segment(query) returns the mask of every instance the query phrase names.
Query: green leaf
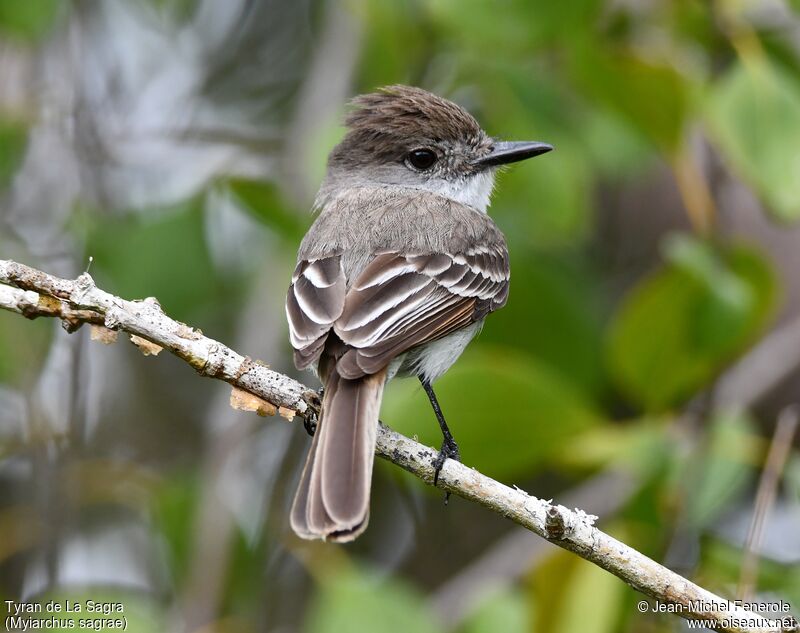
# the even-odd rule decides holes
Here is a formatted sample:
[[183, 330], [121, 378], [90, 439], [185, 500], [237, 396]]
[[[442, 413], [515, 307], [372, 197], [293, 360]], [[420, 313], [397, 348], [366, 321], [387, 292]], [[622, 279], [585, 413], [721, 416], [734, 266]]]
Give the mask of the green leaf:
[[[573, 437], [601, 421], [601, 417], [570, 384], [533, 358], [509, 348], [491, 347], [475, 344], [434, 386], [446, 418], [460, 447], [464, 462], [496, 477], [512, 478], [527, 474], [544, 465], [567, 446]], [[419, 435], [420, 441], [438, 448], [441, 443], [441, 436], [429, 403], [416, 380], [394, 381], [387, 391], [382, 410], [382, 419], [393, 428], [408, 435]]]
[[800, 136], [800, 85], [779, 67], [769, 65], [766, 60], [748, 60], [747, 64], [737, 64], [712, 87], [707, 103], [706, 115], [709, 127], [723, 156], [754, 189], [779, 220], [794, 220], [800, 217], [800, 154], [797, 150], [797, 140]]
[[384, 577], [378, 578], [375, 574], [358, 572], [354, 568], [325, 577], [311, 606], [304, 630], [310, 633], [374, 633], [378, 631], [382, 633], [435, 633], [438, 629], [427, 609], [423, 597], [407, 585], [395, 579]]
[[366, 31], [363, 44], [359, 73], [361, 84], [361, 91], [368, 91], [380, 86], [396, 83], [416, 83], [413, 78], [428, 67], [433, 56], [436, 40], [432, 36], [431, 27], [420, 2], [358, 2], [351, 5], [369, 27]]
[[60, 0], [0, 0], [0, 33], [21, 39], [30, 40], [35, 40], [46, 34], [50, 29], [63, 5]]
[[530, 353], [541, 363], [549, 365], [574, 387], [589, 395], [599, 397], [606, 386], [604, 373], [602, 340], [603, 328], [598, 289], [600, 285], [594, 269], [589, 262], [583, 262], [572, 253], [559, 257], [547, 257], [534, 255], [520, 245], [515, 249], [512, 243], [511, 252], [512, 283], [509, 302], [503, 309], [491, 315], [481, 333], [479, 341], [499, 344]]
[[480, 0], [434, 0], [421, 4], [426, 7], [450, 46], [494, 59], [506, 57], [520, 63], [521, 56], [553, 43], [563, 42], [563, 38], [575, 38], [592, 29], [596, 19], [602, 12], [602, 0], [568, 0], [560, 2], [531, 2], [527, 0], [504, 0], [499, 9], [497, 4]]
[[674, 152], [682, 141], [684, 123], [690, 106], [690, 83], [688, 78], [682, 74], [672, 64], [641, 59], [631, 51], [619, 50], [610, 55], [603, 46], [596, 43], [574, 46], [569, 49], [572, 54], [570, 72], [576, 82], [594, 106], [603, 105], [621, 116], [630, 126], [663, 151]]
[[623, 425], [611, 424], [595, 427], [583, 433], [570, 443], [570, 450], [559, 456], [558, 465], [563, 468], [595, 469], [612, 466], [616, 468], [623, 467], [636, 474], [637, 479], [643, 482], [648, 480], [668, 465], [672, 451], [671, 438], [671, 419], [651, 419], [630, 420]]
[[495, 633], [499, 631], [506, 633], [528, 633], [531, 629], [531, 612], [530, 605], [523, 593], [515, 589], [510, 589], [494, 595], [480, 604], [469, 617], [461, 629], [461, 633]]
[[[702, 454], [702, 460], [694, 461], [690, 466], [697, 464], [700, 469], [696, 476], [690, 476], [685, 483], [687, 490], [687, 520], [696, 527], [702, 527], [710, 524], [748, 484], [753, 477], [754, 465], [757, 461], [753, 439], [757, 436], [757, 432], [751, 420], [741, 412], [721, 412], [711, 417], [706, 446]], [[696, 454], [690, 459], [697, 460]], [[682, 471], [686, 472], [686, 467], [681, 467]]]
[[302, 217], [288, 208], [275, 184], [258, 180], [242, 179], [230, 179], [227, 184], [230, 190], [243, 205], [250, 212], [259, 220], [293, 242], [298, 241], [302, 236], [307, 223], [303, 221]]
[[800, 453], [794, 451], [790, 456], [784, 470], [784, 479], [786, 488], [790, 498], [796, 502], [800, 502]]
[[87, 250], [94, 258], [92, 271], [100, 284], [116, 294], [131, 299], [155, 296], [167, 312], [177, 319], [189, 322], [198, 309], [213, 307], [221, 294], [233, 290], [233, 284], [223, 284], [216, 274], [205, 246], [202, 206], [202, 198], [198, 197], [168, 208], [152, 209], [145, 214], [130, 215], [96, 224], [89, 228]]
[[176, 472], [161, 482], [157, 489], [152, 509], [155, 524], [163, 541], [164, 555], [172, 575], [179, 582], [183, 582], [190, 566], [193, 553], [191, 540], [185, 537], [192, 532], [196, 514], [196, 506], [198, 501], [199, 487], [193, 472]]
[[[704, 585], [718, 587], [733, 586], [739, 581], [742, 565], [742, 549], [726, 541], [722, 541], [715, 538], [705, 538], [702, 549], [702, 566], [696, 576], [704, 579]], [[800, 566], [793, 562], [782, 564], [774, 561], [766, 556], [762, 556], [759, 565], [759, 572], [756, 584], [760, 595], [774, 595], [776, 603], [778, 598], [792, 606], [800, 603]], [[773, 617], [783, 617], [783, 613], [775, 613]], [[790, 606], [792, 613], [796, 610]]]
[[21, 125], [0, 120], [0, 191], [8, 185], [12, 177], [22, 160], [27, 141], [27, 133], [24, 127]]
[[653, 147], [631, 128], [621, 116], [611, 111], [590, 107], [580, 121], [581, 129], [579, 133], [585, 150], [592, 159], [592, 167], [601, 178], [614, 182], [623, 181], [634, 182], [652, 172], [657, 162], [657, 153], [653, 151]]
[[621, 615], [626, 592], [630, 592], [620, 580], [608, 572], [567, 552], [557, 551], [535, 570], [532, 580], [534, 600], [535, 622], [531, 630], [552, 633], [609, 633], [617, 629], [616, 625]]
[[559, 150], [538, 159], [533, 163], [519, 166], [499, 175], [497, 191], [490, 212], [510, 235], [512, 240], [535, 246], [539, 249], [570, 246], [588, 234], [590, 226], [590, 202], [591, 178], [590, 167], [583, 150], [572, 143], [560, 142], [546, 134], [547, 140], [556, 144]]
[[665, 258], [679, 270], [684, 272], [700, 285], [705, 294], [701, 300], [694, 325], [699, 335], [694, 339], [705, 351], [725, 353], [730, 341], [743, 336], [748, 325], [748, 315], [758, 310], [756, 290], [752, 287], [764, 282], [756, 270], [752, 280], [753, 286], [744, 278], [729, 269], [715, 251], [702, 242], [679, 234], [665, 240]]
[[0, 314], [0, 382], [6, 382], [16, 386], [29, 385], [34, 381], [46, 359], [55, 329], [51, 319], [41, 318], [32, 322], [13, 313], [2, 310]]
[[159, 11], [162, 17], [172, 21], [176, 24], [182, 25], [187, 22], [195, 13], [197, 9], [198, 0], [150, 0], [153, 7]]
[[775, 283], [770, 267], [758, 253], [743, 246], [715, 247], [701, 242], [684, 239], [671, 242], [666, 249], [668, 262], [664, 268], [635, 286], [624, 300], [613, 320], [609, 334], [609, 363], [614, 380], [628, 396], [647, 410], [656, 411], [675, 405], [709, 383], [719, 371], [750, 343], [766, 324], [774, 303]]

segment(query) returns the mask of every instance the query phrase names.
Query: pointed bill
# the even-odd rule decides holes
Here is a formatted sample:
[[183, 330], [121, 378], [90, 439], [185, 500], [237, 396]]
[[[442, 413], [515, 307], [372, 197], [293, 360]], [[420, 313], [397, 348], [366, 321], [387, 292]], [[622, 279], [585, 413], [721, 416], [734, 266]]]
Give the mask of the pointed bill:
[[482, 166], [495, 166], [513, 163], [537, 156], [552, 151], [554, 147], [546, 143], [522, 141], [520, 142], [495, 142], [491, 152], [487, 155], [475, 161], [475, 164]]

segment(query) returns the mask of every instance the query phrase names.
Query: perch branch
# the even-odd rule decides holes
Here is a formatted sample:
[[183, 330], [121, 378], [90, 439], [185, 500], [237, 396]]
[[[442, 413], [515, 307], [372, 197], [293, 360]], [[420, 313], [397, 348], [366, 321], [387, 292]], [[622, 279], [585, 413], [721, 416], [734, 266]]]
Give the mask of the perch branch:
[[[288, 417], [295, 412], [308, 420], [319, 406], [315, 391], [204, 336], [200, 331], [167, 317], [156, 300], [127, 301], [99, 289], [86, 272], [75, 280], [61, 279], [12, 261], [0, 260], [0, 283], [13, 287], [0, 288], [0, 307], [33, 318], [40, 316], [57, 317], [74, 324], [87, 322], [142, 338], [170, 351], [186, 361], [202, 375], [223, 380], [272, 404]], [[519, 489], [506, 486], [458, 462], [447, 460], [439, 477], [439, 488], [481, 505], [517, 523], [552, 543], [572, 552], [614, 574], [638, 591], [657, 601], [661, 607], [687, 619], [702, 620], [717, 630], [735, 632], [779, 632], [800, 630], [796, 622], [787, 613], [780, 619], [770, 620], [702, 588], [593, 526], [594, 517], [532, 496]], [[380, 424], [375, 452], [428, 483], [433, 484], [435, 451]]]
[[[168, 350], [187, 362], [201, 375], [223, 380], [270, 402], [288, 417], [294, 412], [306, 418], [317, 408], [316, 392], [287, 376], [269, 369], [266, 365], [239, 354], [222, 344], [203, 335], [199, 329], [192, 328], [165, 315], [155, 298], [127, 302], [98, 288], [88, 272], [73, 280], [61, 279], [12, 261], [0, 260], [0, 283], [14, 286], [18, 291], [6, 289], [0, 297], [0, 308], [6, 308], [30, 318], [41, 316], [57, 317], [76, 322], [102, 323], [106, 328], [142, 338]], [[61, 305], [54, 305], [53, 299], [58, 300]]]

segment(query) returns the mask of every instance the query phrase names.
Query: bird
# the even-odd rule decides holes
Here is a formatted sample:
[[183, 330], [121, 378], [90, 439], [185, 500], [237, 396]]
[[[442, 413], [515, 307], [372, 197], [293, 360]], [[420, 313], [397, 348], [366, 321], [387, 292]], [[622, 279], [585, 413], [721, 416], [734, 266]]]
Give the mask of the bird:
[[553, 146], [540, 142], [507, 142], [490, 137], [471, 114], [457, 104], [418, 87], [393, 85], [353, 98], [345, 120], [346, 134], [329, 154], [326, 174], [313, 205], [318, 214], [301, 242], [285, 305], [296, 368], [314, 371], [323, 384], [320, 414], [290, 512], [290, 527], [301, 538], [340, 542], [352, 541], [366, 529], [379, 413], [384, 387], [394, 376], [416, 376], [426, 391], [444, 439], [434, 464], [434, 485], [447, 458], [460, 460], [459, 450], [442, 412], [432, 386], [452, 365], [481, 328], [486, 316], [506, 304], [509, 291], [509, 258], [505, 237], [487, 213], [497, 170], [501, 166], [550, 152]]

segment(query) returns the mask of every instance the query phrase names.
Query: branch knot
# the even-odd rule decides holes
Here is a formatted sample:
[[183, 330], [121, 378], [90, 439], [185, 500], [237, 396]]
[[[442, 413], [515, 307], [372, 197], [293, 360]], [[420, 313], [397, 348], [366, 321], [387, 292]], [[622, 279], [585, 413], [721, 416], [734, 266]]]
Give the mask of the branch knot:
[[107, 309], [104, 318], [104, 323], [105, 327], [111, 330], [116, 330], [119, 326], [121, 321], [124, 317], [124, 313], [121, 309], [114, 307]]
[[84, 272], [76, 279], [73, 290], [70, 297], [71, 302], [78, 305], [83, 305], [83, 301], [88, 293], [94, 288], [96, 287], [95, 282], [88, 272]]
[[545, 520], [545, 529], [548, 539], [553, 540], [561, 540], [565, 535], [567, 527], [563, 516], [557, 506], [550, 505], [546, 511]]

